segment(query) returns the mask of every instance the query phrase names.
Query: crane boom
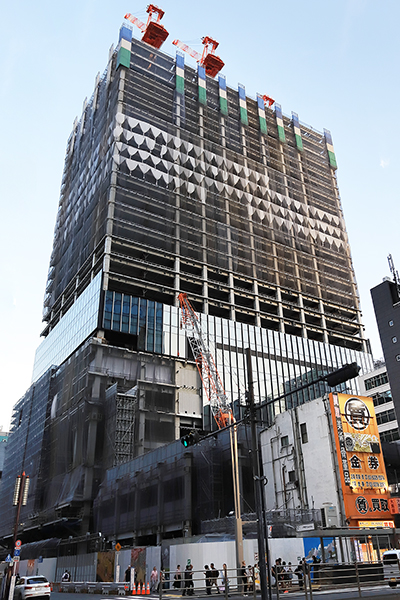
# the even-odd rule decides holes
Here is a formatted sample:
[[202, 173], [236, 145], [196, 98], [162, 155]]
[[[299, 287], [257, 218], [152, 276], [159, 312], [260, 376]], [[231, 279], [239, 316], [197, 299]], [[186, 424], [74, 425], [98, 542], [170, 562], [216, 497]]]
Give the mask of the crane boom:
[[200, 321], [188, 299], [186, 293], [180, 293], [178, 296], [182, 313], [181, 324], [185, 326], [187, 336], [204, 388], [206, 392], [215, 421], [220, 429], [234, 422], [233, 415], [221, 380], [212, 354], [209, 349], [206, 337], [202, 331]]
[[200, 62], [202, 57], [201, 54], [200, 54], [191, 48], [186, 44], [177, 39], [172, 42], [172, 44], [176, 46], [180, 49], [187, 53], [194, 58], [198, 62]]
[[124, 18], [129, 21], [140, 29], [141, 32], [144, 33], [146, 29], [146, 25], [140, 20], [129, 13], [127, 13]]

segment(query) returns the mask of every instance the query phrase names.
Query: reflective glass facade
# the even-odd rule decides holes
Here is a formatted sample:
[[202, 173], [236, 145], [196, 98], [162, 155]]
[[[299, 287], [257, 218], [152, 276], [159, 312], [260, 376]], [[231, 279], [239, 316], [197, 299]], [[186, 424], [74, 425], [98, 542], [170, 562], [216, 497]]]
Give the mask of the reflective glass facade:
[[36, 352], [32, 380], [36, 381], [50, 366], [54, 365], [59, 366], [92, 332], [96, 330], [98, 323], [100, 300], [100, 293], [102, 278], [102, 274], [100, 271], [61, 319], [40, 345]]

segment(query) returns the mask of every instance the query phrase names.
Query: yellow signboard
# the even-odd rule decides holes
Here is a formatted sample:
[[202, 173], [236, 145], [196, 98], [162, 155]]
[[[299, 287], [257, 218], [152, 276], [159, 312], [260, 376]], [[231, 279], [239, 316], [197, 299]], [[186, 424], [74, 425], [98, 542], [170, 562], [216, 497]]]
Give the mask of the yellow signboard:
[[333, 427], [342, 486], [345, 511], [348, 523], [352, 526], [359, 526], [359, 519], [364, 517], [363, 523], [368, 522], [389, 521], [391, 515], [388, 504], [389, 496], [387, 479], [373, 403], [372, 399], [368, 397], [354, 396], [343, 394], [329, 394], [333, 423]]

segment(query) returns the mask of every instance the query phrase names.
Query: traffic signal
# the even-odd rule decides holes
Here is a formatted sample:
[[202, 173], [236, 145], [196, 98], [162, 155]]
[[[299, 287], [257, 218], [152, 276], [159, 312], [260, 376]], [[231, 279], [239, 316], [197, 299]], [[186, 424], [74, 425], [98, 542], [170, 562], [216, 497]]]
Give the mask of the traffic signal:
[[349, 380], [358, 376], [360, 370], [360, 366], [358, 366], [355, 362], [353, 363], [344, 365], [344, 366], [337, 370], [327, 375], [323, 378], [330, 387], [335, 387]]
[[195, 444], [200, 440], [200, 436], [197, 430], [192, 430], [190, 433], [185, 436], [181, 437], [180, 440], [184, 447], [186, 448]]

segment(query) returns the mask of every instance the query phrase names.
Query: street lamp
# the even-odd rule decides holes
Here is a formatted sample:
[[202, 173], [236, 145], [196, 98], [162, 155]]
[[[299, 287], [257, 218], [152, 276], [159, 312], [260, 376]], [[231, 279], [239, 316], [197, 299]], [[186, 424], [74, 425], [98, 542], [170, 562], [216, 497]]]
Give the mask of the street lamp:
[[[257, 516], [257, 528], [259, 561], [261, 596], [262, 600], [267, 600], [267, 586], [268, 588], [268, 598], [271, 600], [272, 596], [270, 569], [270, 561], [268, 543], [268, 536], [264, 535], [265, 529], [264, 525], [263, 494], [262, 484], [263, 478], [261, 474], [257, 433], [256, 428], [256, 411], [268, 406], [275, 402], [322, 381], [326, 382], [329, 387], [335, 387], [357, 376], [361, 368], [355, 363], [347, 364], [340, 368], [328, 374], [320, 376], [314, 380], [285, 393], [273, 399], [255, 406], [254, 401], [253, 378], [251, 356], [251, 348], [246, 348], [246, 355], [248, 390], [249, 413], [251, 429], [251, 443], [252, 465], [255, 493], [255, 508]], [[265, 555], [267, 556], [268, 572], [268, 584], [266, 571]]]

